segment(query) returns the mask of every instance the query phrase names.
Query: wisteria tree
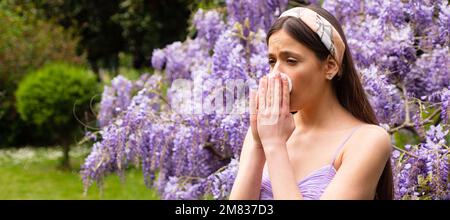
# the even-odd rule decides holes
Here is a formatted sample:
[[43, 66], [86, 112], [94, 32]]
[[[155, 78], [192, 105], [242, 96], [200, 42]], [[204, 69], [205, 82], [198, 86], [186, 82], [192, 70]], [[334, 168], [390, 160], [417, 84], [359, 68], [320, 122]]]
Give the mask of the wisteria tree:
[[[245, 108], [249, 87], [255, 86], [258, 79], [269, 72], [267, 58], [266, 33], [274, 19], [289, 6], [287, 0], [256, 1], [252, 0], [227, 0], [224, 6], [209, 10], [198, 10], [192, 19], [197, 35], [182, 42], [176, 42], [153, 52], [151, 64], [155, 71], [152, 75], [144, 74], [139, 80], [132, 82], [121, 76], [116, 77], [109, 86], [105, 87], [100, 105], [99, 121], [100, 131], [89, 132], [86, 137], [94, 141], [92, 151], [86, 159], [81, 172], [86, 191], [95, 180], [100, 186], [105, 176], [114, 172], [121, 176], [130, 165], [142, 169], [146, 186], [157, 188], [162, 199], [202, 199], [206, 198], [227, 199], [234, 181], [243, 140], [249, 124], [247, 111], [239, 111]], [[447, 0], [381, 0], [363, 1], [341, 0], [325, 0], [322, 6], [336, 16], [343, 26], [365, 88], [381, 124], [392, 136], [392, 143], [395, 149], [392, 155], [396, 199], [450, 199], [449, 165], [450, 161], [449, 109], [450, 95], [449, 52], [450, 8]], [[310, 1], [317, 4], [322, 1]]]

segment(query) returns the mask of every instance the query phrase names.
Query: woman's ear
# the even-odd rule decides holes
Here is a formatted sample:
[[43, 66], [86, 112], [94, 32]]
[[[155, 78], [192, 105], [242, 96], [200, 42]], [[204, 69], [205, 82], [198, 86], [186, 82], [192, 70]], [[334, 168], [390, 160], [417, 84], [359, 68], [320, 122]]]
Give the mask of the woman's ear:
[[326, 60], [325, 63], [325, 75], [326, 79], [331, 80], [338, 74], [339, 69], [339, 65], [335, 59], [330, 55], [329, 55]]

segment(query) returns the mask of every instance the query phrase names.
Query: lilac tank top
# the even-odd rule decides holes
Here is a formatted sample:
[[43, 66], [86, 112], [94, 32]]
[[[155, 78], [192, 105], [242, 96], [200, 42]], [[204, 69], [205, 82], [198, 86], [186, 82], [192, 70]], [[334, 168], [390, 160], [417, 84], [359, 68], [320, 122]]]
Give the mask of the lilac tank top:
[[[325, 166], [314, 171], [308, 175], [302, 180], [298, 184], [300, 192], [305, 200], [318, 200], [321, 196], [331, 181], [334, 177], [337, 171], [333, 165], [339, 151], [344, 145], [346, 142], [352, 135], [360, 126], [356, 126], [340, 145], [334, 154], [331, 164], [325, 165]], [[273, 200], [273, 195], [270, 180], [268, 172], [264, 169], [262, 177], [260, 195], [260, 200]]]

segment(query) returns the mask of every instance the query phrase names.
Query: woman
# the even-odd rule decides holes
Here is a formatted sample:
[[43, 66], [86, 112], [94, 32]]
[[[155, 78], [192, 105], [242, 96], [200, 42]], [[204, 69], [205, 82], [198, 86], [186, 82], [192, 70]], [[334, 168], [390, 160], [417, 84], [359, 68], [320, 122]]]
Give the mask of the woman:
[[[342, 29], [336, 19], [324, 9], [313, 6], [288, 9], [275, 21], [268, 33], [267, 38], [269, 63], [274, 77], [264, 77], [260, 80], [258, 91], [250, 93], [251, 125], [246, 136], [241, 154], [238, 173], [229, 199], [392, 199], [392, 176], [390, 162], [391, 145], [388, 133], [380, 126], [364, 92]], [[289, 92], [287, 77], [281, 77], [280, 72], [285, 73], [291, 80], [293, 91]]]

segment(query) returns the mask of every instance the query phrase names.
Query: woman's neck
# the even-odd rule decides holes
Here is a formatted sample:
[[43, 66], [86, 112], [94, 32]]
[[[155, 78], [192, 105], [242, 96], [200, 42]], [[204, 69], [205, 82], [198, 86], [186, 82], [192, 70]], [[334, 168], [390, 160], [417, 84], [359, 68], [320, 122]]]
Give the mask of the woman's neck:
[[337, 130], [344, 129], [348, 129], [348, 123], [344, 122], [352, 122], [354, 121], [352, 116], [339, 102], [337, 98], [330, 88], [327, 92], [318, 99], [314, 103], [310, 103], [294, 115], [294, 120], [296, 128], [301, 132], [304, 133], [311, 131], [329, 131], [330, 129]]

